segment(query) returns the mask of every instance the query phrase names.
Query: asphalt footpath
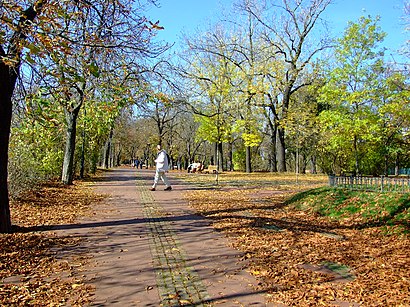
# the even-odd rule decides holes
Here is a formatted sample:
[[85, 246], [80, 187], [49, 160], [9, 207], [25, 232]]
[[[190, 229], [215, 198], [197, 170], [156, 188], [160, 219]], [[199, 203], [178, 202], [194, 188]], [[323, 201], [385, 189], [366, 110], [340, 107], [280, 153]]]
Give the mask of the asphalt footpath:
[[64, 234], [81, 237], [83, 242], [79, 249], [91, 256], [90, 264], [83, 273], [95, 288], [95, 294], [92, 306], [279, 306], [266, 303], [265, 293], [255, 290], [256, 280], [244, 267], [244, 262], [238, 260], [243, 256], [240, 252], [230, 247], [223, 234], [214, 231], [209, 221], [195, 214], [183, 197], [183, 193], [196, 188], [183, 182], [174, 180], [171, 173], [169, 177], [172, 184], [172, 191], [164, 191], [165, 186], [160, 182], [156, 191], [150, 191], [154, 174], [153, 170], [144, 170], [126, 167], [107, 171], [103, 180], [95, 183], [93, 187], [97, 193], [108, 195], [107, 199], [95, 208], [96, 214], [91, 217], [81, 219], [78, 223], [61, 229]]

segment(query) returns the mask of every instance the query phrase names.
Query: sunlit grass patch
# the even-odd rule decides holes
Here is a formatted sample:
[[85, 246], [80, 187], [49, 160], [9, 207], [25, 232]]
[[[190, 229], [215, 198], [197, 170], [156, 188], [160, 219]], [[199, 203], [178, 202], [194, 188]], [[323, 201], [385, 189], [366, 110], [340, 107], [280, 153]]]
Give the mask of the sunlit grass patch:
[[197, 185], [202, 186], [225, 187], [229, 186], [234, 187], [273, 187], [284, 190], [291, 189], [304, 189], [307, 185], [311, 188], [319, 186], [327, 185], [328, 181], [328, 177], [324, 175], [308, 174], [278, 173], [272, 173], [264, 172], [256, 173], [234, 172], [224, 172], [217, 175], [215, 174], [187, 173], [174, 172], [172, 176]]
[[381, 193], [357, 191], [353, 191], [346, 189], [337, 189], [329, 187], [324, 187], [307, 191], [296, 195], [288, 200], [287, 203], [299, 209], [318, 213], [324, 216], [336, 219], [346, 225], [355, 225], [362, 226], [366, 224], [393, 226], [397, 226], [402, 227], [404, 232], [408, 231], [410, 216], [410, 195], [406, 194], [390, 193]]

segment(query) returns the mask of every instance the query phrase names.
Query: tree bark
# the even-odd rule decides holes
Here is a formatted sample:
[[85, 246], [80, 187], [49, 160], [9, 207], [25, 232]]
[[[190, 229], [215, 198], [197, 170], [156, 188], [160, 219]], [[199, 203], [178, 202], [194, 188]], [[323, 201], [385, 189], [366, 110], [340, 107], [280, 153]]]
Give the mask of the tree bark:
[[360, 165], [359, 159], [359, 155], [357, 145], [358, 141], [356, 135], [354, 136], [353, 145], [355, 160], [355, 172], [354, 174], [355, 176], [360, 174], [359, 164]]
[[223, 171], [223, 146], [222, 142], [218, 142], [220, 143], [216, 143], [216, 156], [215, 165], [217, 165], [219, 171]]
[[[8, 153], [12, 113], [12, 94], [14, 90], [16, 80], [16, 76], [10, 68], [2, 62], [0, 60], [0, 78], [3, 82], [0, 82], [0, 233], [6, 233], [11, 232], [11, 219], [9, 205], [8, 185], [7, 181], [8, 177]], [[4, 56], [4, 52], [2, 48], [0, 51], [2, 56]]]
[[62, 180], [63, 184], [70, 185], [73, 183], [74, 169], [73, 170], [74, 163], [74, 159], [76, 140], [76, 128], [77, 122], [80, 106], [79, 106], [70, 111], [66, 111], [67, 132], [66, 139], [66, 145], [63, 165], [62, 176]]
[[[400, 167], [400, 154], [398, 153], [396, 153], [395, 166], [394, 170], [395, 176], [398, 176], [399, 175]], [[386, 169], [386, 175], [387, 177], [389, 173], [388, 170], [388, 166]]]
[[218, 143], [216, 142], [215, 141], [214, 146], [213, 151], [214, 149], [213, 156], [211, 158], [211, 162], [209, 162], [213, 165], [218, 165]]
[[[111, 128], [108, 139], [105, 146], [104, 151], [103, 168], [107, 169], [109, 168], [110, 156], [111, 150], [111, 146], [113, 134], [113, 129]], [[146, 159], [146, 163], [147, 165], [147, 161]]]
[[12, 98], [21, 64], [22, 42], [27, 38], [27, 28], [41, 11], [42, 7], [48, 1], [38, 1], [21, 13], [15, 32], [11, 38], [7, 54], [1, 45], [0, 48], [0, 54], [1, 58], [7, 58], [15, 60], [14, 66], [7, 65], [0, 59], [0, 150], [0, 233], [10, 233], [12, 224], [9, 205], [8, 184], [8, 155], [12, 115]]
[[121, 149], [119, 148], [117, 153], [116, 154], [116, 165], [115, 165], [116, 167], [121, 165]]
[[277, 120], [276, 109], [275, 104], [277, 103], [277, 99], [272, 98], [272, 95], [268, 95], [270, 102], [269, 109], [273, 116], [273, 119], [265, 108], [264, 112], [270, 131], [270, 145], [271, 149], [269, 155], [269, 168], [271, 172], [276, 172], [278, 171], [277, 166], [277, 145], [276, 147], [277, 139], [277, 123], [276, 125]]
[[218, 159], [220, 160], [219, 167], [220, 171], [224, 171], [225, 170], [224, 165], [224, 160], [223, 147], [223, 143], [221, 143], [223, 142], [219, 143], [219, 154], [220, 158]]
[[[86, 146], [86, 126], [85, 121], [84, 121], [82, 137], [81, 157], [80, 166], [80, 178], [83, 179], [85, 174], [85, 164]], [[86, 115], [86, 110], [84, 107], [84, 118]]]
[[229, 169], [227, 170], [231, 171], [234, 171], [233, 156], [233, 143], [231, 142], [230, 141], [229, 146], [228, 158], [229, 164]]
[[250, 173], [252, 172], [251, 161], [251, 148], [250, 146], [246, 146], [246, 173]]
[[311, 173], [313, 174], [317, 174], [316, 161], [316, 156], [314, 155], [312, 155], [310, 160], [311, 162]]
[[277, 155], [278, 171], [281, 172], [286, 172], [286, 157], [285, 138], [285, 132], [283, 127], [278, 127], [277, 132], [277, 143], [276, 141], [277, 149]]
[[278, 171], [277, 166], [277, 161], [276, 154], [277, 150], [276, 145], [277, 129], [275, 128], [272, 129], [271, 140], [271, 145], [272, 151], [270, 155], [270, 171], [272, 172], [276, 172]]

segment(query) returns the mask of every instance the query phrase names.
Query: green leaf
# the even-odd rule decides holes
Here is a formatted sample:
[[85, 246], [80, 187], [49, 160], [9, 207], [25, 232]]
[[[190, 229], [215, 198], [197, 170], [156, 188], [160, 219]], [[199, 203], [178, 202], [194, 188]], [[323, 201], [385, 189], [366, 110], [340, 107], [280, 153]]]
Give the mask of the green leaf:
[[27, 54], [26, 57], [26, 61], [32, 64], [35, 64], [36, 63], [30, 55], [31, 54]]
[[41, 51], [42, 50], [35, 45], [31, 43], [31, 45], [30, 43], [27, 47], [30, 51], [30, 53], [35, 54], [39, 54]]
[[89, 65], [89, 70], [90, 72], [93, 76], [98, 78], [100, 75], [99, 67], [94, 62]]

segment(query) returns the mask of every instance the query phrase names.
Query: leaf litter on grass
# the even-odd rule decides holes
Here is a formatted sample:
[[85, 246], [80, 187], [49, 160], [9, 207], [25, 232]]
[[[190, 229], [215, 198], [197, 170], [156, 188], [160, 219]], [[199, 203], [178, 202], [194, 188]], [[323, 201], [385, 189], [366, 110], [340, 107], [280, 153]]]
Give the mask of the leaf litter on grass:
[[35, 190], [27, 192], [16, 200], [12, 200], [10, 207], [14, 231], [10, 234], [0, 234], [0, 306], [83, 306], [88, 303], [93, 291], [90, 285], [86, 284], [82, 272], [82, 268], [88, 261], [87, 256], [73, 253], [70, 257], [61, 257], [57, 254], [57, 250], [70, 248], [79, 244], [79, 238], [57, 236], [52, 231], [37, 231], [45, 230], [47, 226], [73, 223], [77, 217], [91, 214], [90, 203], [101, 201], [101, 196], [94, 195], [84, 184], [80, 183], [68, 187], [55, 182], [50, 182]]
[[[229, 237], [232, 246], [243, 252], [243, 257], [249, 264], [248, 270], [259, 280], [259, 288], [267, 290], [271, 301], [291, 306], [338, 306], [347, 304], [351, 306], [410, 306], [410, 300], [410, 263], [408, 255], [410, 248], [409, 236], [400, 234], [386, 233], [386, 225], [366, 226], [363, 215], [353, 214], [350, 218], [347, 214], [340, 220], [325, 216], [313, 210], [302, 210], [293, 204], [289, 204], [286, 200], [292, 197], [298, 197], [294, 183], [281, 177], [281, 184], [266, 184], [266, 174], [261, 175], [262, 181], [258, 182], [258, 175], [250, 174], [253, 184], [241, 186], [242, 175], [233, 174], [226, 182], [221, 175], [220, 184], [214, 189], [189, 191], [185, 194], [192, 207], [205, 217], [212, 219], [215, 229], [222, 231]], [[299, 192], [318, 187], [319, 183], [314, 180], [305, 180], [303, 184], [299, 183]], [[315, 197], [324, 197], [319, 192]], [[278, 181], [273, 177], [271, 183]]]

